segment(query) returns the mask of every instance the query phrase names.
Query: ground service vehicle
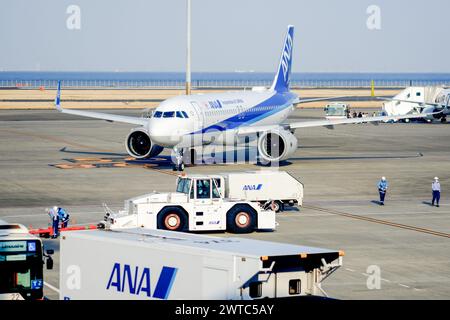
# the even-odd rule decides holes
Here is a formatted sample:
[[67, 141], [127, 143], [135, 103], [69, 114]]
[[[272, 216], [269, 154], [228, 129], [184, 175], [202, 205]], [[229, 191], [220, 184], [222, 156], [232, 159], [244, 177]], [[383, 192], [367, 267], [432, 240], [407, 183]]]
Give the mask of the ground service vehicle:
[[259, 230], [275, 229], [276, 225], [274, 212], [270, 210], [264, 210], [256, 203], [243, 200], [224, 198], [214, 178], [202, 176], [190, 176], [180, 180], [175, 193], [161, 193], [155, 192], [130, 199], [125, 201], [125, 208], [117, 213], [107, 210], [104, 220], [99, 223], [100, 228], [114, 229], [121, 228], [140, 227], [152, 229], [163, 229], [175, 231], [214, 231], [225, 230], [235, 233], [247, 233]]
[[60, 299], [187, 299], [191, 300], [214, 299], [256, 299], [265, 298], [296, 297], [308, 295], [324, 295], [321, 282], [342, 265], [342, 251], [232, 237], [223, 238], [169, 231], [133, 228], [117, 230], [94, 230], [62, 232], [60, 250]]
[[50, 255], [53, 254], [53, 250], [48, 250], [44, 255], [41, 239], [28, 233], [28, 229], [20, 224], [7, 223], [0, 220], [0, 300], [42, 299], [44, 282], [43, 277], [43, 263], [46, 258], [48, 270], [53, 268], [53, 261]]
[[[264, 209], [271, 209], [276, 212], [283, 211], [286, 206], [291, 206], [295, 205], [302, 206], [303, 200], [304, 185], [286, 171], [274, 170], [256, 170], [258, 171], [237, 172], [206, 176], [214, 179], [222, 195], [227, 198], [234, 199], [243, 199], [253, 202], [258, 202]], [[177, 180], [177, 187], [185, 179], [189, 177], [185, 175], [180, 175]]]
[[326, 119], [330, 120], [331, 119], [347, 119], [350, 112], [350, 105], [342, 102], [331, 102], [325, 106], [324, 110], [326, 113]]

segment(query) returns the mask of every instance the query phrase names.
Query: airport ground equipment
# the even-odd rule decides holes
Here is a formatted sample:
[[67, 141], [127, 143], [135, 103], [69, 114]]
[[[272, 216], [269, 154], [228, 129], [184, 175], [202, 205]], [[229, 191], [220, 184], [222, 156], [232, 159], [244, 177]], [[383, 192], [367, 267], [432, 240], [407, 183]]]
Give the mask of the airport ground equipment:
[[327, 120], [334, 119], [347, 119], [350, 111], [350, 105], [342, 102], [331, 102], [325, 106], [324, 110], [326, 114], [326, 118]]
[[32, 300], [43, 299], [43, 288], [44, 284], [43, 273], [43, 266], [45, 260], [47, 269], [53, 269], [53, 261], [51, 257], [53, 250], [49, 250], [43, 251], [43, 247], [41, 239], [29, 233], [27, 228], [21, 224], [9, 223], [0, 220], [0, 300]]
[[257, 230], [274, 230], [276, 226], [275, 211], [262, 209], [258, 203], [242, 200], [225, 198], [220, 191], [215, 178], [202, 176], [190, 176], [178, 184], [176, 192], [168, 193], [155, 192], [126, 200], [124, 210], [114, 213], [105, 206], [106, 214], [104, 220], [98, 224], [99, 228], [114, 229], [136, 227], [177, 231], [227, 231], [235, 233], [248, 233]]
[[[49, 238], [54, 235], [53, 228], [50, 226], [46, 228], [29, 229], [29, 233], [35, 235], [37, 235], [42, 238]], [[76, 226], [72, 226], [64, 228], [60, 228], [59, 231], [71, 231], [80, 230], [93, 229], [97, 229], [97, 225], [80, 225]]]
[[[424, 120], [428, 122], [439, 120], [443, 123], [447, 122], [447, 117], [450, 113], [450, 89], [439, 86], [428, 86], [426, 87], [407, 87], [392, 98], [387, 98], [379, 97], [380, 100], [387, 100], [383, 105], [382, 109], [388, 116], [397, 115], [402, 115], [414, 113], [421, 113], [425, 115], [422, 119], [416, 119], [419, 120]], [[404, 119], [399, 121], [409, 122], [411, 119]]]
[[[285, 206], [295, 206], [293, 205], [303, 206], [304, 187], [303, 183], [298, 180], [287, 172], [279, 170], [256, 170], [258, 171], [238, 172], [206, 176], [213, 178], [223, 196], [232, 199], [244, 199], [248, 201], [259, 203], [263, 208], [272, 210], [276, 212], [283, 211]], [[182, 175], [177, 178], [177, 190], [181, 189], [179, 185], [183, 183], [183, 179], [189, 179], [189, 176]]]
[[94, 230], [62, 232], [60, 250], [60, 299], [187, 299], [191, 300], [214, 299], [254, 299], [326, 295], [321, 286], [322, 282], [342, 265], [343, 251], [233, 237], [225, 238], [161, 230], [152, 230], [137, 228], [116, 230]]

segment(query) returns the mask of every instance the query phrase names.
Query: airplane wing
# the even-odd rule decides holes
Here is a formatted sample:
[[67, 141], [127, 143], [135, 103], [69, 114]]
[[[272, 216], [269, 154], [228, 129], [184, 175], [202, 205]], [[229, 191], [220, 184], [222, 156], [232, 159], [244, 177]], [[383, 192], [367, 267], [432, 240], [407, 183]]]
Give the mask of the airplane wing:
[[79, 116], [100, 119], [112, 122], [119, 122], [132, 124], [143, 125], [141, 126], [147, 125], [149, 119], [138, 117], [124, 116], [105, 113], [89, 111], [68, 109], [61, 108], [60, 98], [61, 92], [61, 85], [58, 81], [57, 93], [55, 101], [55, 106], [58, 111], [63, 113], [77, 115]]
[[390, 101], [394, 101], [410, 103], [417, 104], [422, 106], [429, 105], [439, 107], [443, 107], [443, 104], [436, 103], [422, 102], [421, 102], [406, 100], [392, 98], [388, 98], [378, 97], [376, 98], [380, 100]]
[[346, 98], [350, 97], [348, 96], [337, 96], [335, 97], [325, 97], [319, 98], [303, 99], [299, 99], [293, 102], [293, 105], [297, 105], [302, 103], [306, 103], [320, 101], [332, 100]]
[[334, 125], [344, 124], [365, 123], [372, 123], [376, 125], [380, 122], [385, 121], [406, 119], [417, 118], [422, 118], [439, 113], [440, 112], [430, 113], [414, 114], [399, 116], [385, 116], [369, 117], [355, 118], [323, 120], [317, 120], [297, 122], [283, 124], [277, 125], [259, 126], [255, 126], [243, 127], [238, 129], [238, 134], [241, 135], [263, 132], [279, 129], [280, 127], [289, 130], [294, 130], [299, 128], [318, 127], [322, 126], [330, 129], [334, 129]]

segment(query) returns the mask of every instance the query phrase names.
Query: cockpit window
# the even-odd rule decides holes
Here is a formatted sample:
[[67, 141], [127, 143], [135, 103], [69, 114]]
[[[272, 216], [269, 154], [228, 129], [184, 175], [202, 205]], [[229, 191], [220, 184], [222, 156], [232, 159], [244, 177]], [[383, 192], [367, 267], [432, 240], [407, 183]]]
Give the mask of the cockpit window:
[[169, 112], [164, 112], [163, 114], [163, 118], [173, 118], [175, 114], [175, 112], [173, 111], [167, 111]]
[[188, 114], [184, 111], [167, 111], [163, 112], [159, 111], [156, 111], [153, 116], [155, 118], [171, 118], [175, 117], [180, 118], [189, 118]]

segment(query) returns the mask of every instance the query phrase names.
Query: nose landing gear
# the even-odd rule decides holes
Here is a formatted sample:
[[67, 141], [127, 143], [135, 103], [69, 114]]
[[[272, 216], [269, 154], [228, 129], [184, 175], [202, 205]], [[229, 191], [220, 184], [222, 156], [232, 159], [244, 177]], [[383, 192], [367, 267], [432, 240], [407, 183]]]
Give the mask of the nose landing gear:
[[184, 171], [185, 167], [183, 160], [184, 149], [182, 148], [174, 148], [173, 150], [175, 154], [174, 160], [176, 161], [173, 164], [173, 171]]

